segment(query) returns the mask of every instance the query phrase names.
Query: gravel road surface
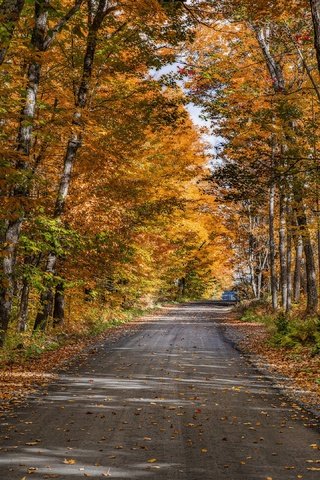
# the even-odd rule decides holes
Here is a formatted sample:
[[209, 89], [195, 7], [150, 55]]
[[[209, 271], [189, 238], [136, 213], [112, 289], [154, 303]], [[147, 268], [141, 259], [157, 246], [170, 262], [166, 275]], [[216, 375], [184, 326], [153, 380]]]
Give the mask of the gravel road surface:
[[314, 420], [282, 396], [268, 379], [259, 374], [223, 337], [219, 324], [228, 318], [228, 308], [208, 302], [183, 305], [169, 310], [162, 316], [156, 316], [134, 333], [111, 345], [107, 343], [60, 375], [57, 381], [28, 399], [24, 407], [19, 407], [2, 420], [0, 446], [0, 478], [4, 480], [49, 479], [74, 480], [90, 478], [193, 480], [259, 480], [320, 479], [320, 434]]

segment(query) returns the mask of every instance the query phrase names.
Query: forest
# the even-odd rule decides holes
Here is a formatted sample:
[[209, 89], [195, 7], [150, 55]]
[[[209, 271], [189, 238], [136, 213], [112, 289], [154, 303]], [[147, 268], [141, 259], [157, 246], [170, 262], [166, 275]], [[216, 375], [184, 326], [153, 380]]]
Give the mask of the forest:
[[[123, 321], [156, 304], [219, 297], [224, 289], [234, 288], [243, 302], [258, 305], [277, 320], [280, 332], [285, 330], [287, 343], [290, 321], [307, 325], [302, 334], [320, 350], [319, 306], [320, 278], [320, 127], [320, 4], [318, 0], [219, 0], [1, 0], [0, 5], [0, 241], [0, 345], [10, 350], [34, 344], [54, 348], [65, 335], [86, 335], [99, 332], [112, 322]], [[205, 126], [198, 126], [190, 112], [189, 105], [199, 107]], [[207, 139], [215, 139], [214, 148]]]

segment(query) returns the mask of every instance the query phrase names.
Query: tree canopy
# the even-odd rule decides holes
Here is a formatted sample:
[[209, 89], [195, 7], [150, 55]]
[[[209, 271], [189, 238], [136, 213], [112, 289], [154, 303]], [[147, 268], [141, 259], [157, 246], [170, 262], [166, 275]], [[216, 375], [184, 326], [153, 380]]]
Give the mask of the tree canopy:
[[[0, 155], [0, 236], [1, 240], [0, 307], [1, 344], [17, 330], [22, 336], [59, 329], [73, 331], [90, 329], [94, 318], [110, 317], [110, 312], [148, 305], [153, 302], [212, 297], [233, 284], [242, 297], [270, 300], [274, 309], [283, 308], [288, 314], [296, 304], [309, 315], [317, 314], [320, 276], [319, 132], [320, 82], [320, 7], [316, 0], [260, 1], [87, 0], [1, 1], [0, 6], [1, 29], [0, 34]], [[206, 143], [203, 130], [194, 123], [187, 110], [190, 102], [200, 108], [208, 126], [205, 133], [215, 136], [217, 145], [214, 154]]]

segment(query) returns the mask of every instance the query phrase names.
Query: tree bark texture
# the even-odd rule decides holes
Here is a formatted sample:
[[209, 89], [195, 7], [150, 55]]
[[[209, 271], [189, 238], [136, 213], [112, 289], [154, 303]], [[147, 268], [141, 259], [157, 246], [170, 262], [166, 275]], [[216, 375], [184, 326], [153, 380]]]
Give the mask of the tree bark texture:
[[286, 199], [284, 193], [280, 191], [279, 206], [279, 244], [280, 266], [280, 288], [281, 292], [282, 308], [287, 311], [288, 285], [287, 281], [288, 279], [287, 259], [286, 244]]
[[276, 267], [275, 252], [275, 227], [274, 223], [275, 217], [275, 185], [273, 184], [270, 189], [269, 200], [269, 243], [270, 261], [270, 282], [272, 301], [272, 305], [274, 311], [278, 308], [277, 283]]
[[53, 326], [55, 327], [60, 325], [64, 322], [65, 314], [65, 302], [64, 289], [64, 285], [65, 284], [61, 283], [56, 286], [56, 287], [54, 299], [53, 318]]
[[286, 88], [285, 85], [285, 81], [281, 67], [272, 54], [270, 48], [270, 44], [269, 39], [271, 31], [269, 26], [253, 26], [256, 36], [258, 42], [266, 62], [267, 67], [269, 71], [273, 84], [274, 90], [278, 93], [285, 92]]
[[314, 44], [316, 52], [319, 74], [320, 72], [320, 0], [310, 0], [310, 3], [312, 16], [314, 31]]
[[0, 279], [0, 346], [2, 346], [4, 342], [6, 332], [9, 324], [14, 294], [15, 281], [14, 280], [15, 253], [17, 244], [19, 239], [21, 223], [14, 221], [8, 223], [6, 234], [4, 252], [3, 250], [2, 267], [2, 273]]
[[[44, 289], [40, 296], [40, 307], [37, 314], [34, 325], [33, 330], [35, 331], [40, 330], [44, 331], [46, 328], [47, 320], [52, 313], [53, 307], [53, 299], [54, 297], [53, 292], [53, 288], [50, 284], [50, 286], [45, 288]], [[57, 258], [55, 254], [50, 254], [48, 258], [46, 268], [46, 272], [48, 273], [52, 281], [54, 275]]]
[[292, 226], [290, 222], [291, 218], [290, 211], [290, 206], [288, 206], [288, 217], [289, 223], [287, 229], [287, 294], [286, 311], [289, 313], [292, 307], [292, 271], [291, 273], [292, 265]]
[[303, 244], [301, 236], [299, 236], [296, 241], [295, 250], [295, 260], [294, 281], [294, 288], [293, 286], [294, 299], [295, 303], [300, 301], [301, 293], [301, 286], [302, 266]]
[[306, 313], [311, 315], [316, 313], [318, 304], [317, 280], [316, 273], [315, 261], [311, 237], [308, 226], [308, 222], [303, 199], [302, 187], [299, 183], [294, 186], [294, 195], [296, 214], [297, 222], [302, 239], [305, 258], [306, 273], [307, 305]]
[[26, 331], [28, 321], [28, 317], [29, 297], [30, 285], [28, 279], [24, 278], [23, 282], [20, 301], [19, 315], [18, 322], [18, 332], [22, 333]]

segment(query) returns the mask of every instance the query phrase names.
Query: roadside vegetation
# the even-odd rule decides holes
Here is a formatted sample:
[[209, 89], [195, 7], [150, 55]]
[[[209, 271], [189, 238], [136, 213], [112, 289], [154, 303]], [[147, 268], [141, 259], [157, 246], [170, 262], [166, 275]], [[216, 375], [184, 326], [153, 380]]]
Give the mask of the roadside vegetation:
[[268, 334], [268, 342], [270, 346], [278, 348], [283, 348], [298, 354], [299, 353], [308, 354], [312, 356], [320, 354], [320, 321], [318, 316], [304, 318], [299, 308], [293, 309], [290, 317], [282, 312], [274, 312], [270, 309], [270, 305], [264, 302], [255, 302], [248, 306], [242, 306], [237, 309], [240, 315], [240, 320], [245, 323], [261, 323], [266, 327]]

